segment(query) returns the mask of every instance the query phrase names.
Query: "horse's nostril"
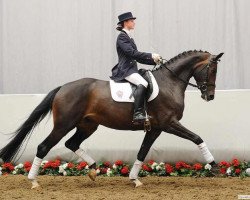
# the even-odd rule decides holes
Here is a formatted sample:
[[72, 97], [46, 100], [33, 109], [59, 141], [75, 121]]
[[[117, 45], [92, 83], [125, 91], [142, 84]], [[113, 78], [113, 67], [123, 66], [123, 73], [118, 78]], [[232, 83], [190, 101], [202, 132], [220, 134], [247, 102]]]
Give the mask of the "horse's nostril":
[[211, 95], [209, 96], [212, 101], [214, 99], [214, 95]]

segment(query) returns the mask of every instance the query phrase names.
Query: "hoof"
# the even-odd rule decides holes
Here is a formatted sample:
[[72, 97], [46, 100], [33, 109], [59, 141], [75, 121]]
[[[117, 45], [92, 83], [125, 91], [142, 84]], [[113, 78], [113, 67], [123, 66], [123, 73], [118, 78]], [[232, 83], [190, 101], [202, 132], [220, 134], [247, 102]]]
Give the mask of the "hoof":
[[133, 180], [134, 185], [135, 183], [135, 188], [139, 187], [143, 185], [143, 183], [141, 183], [138, 179], [134, 179], [136, 180]]
[[40, 189], [41, 187], [36, 180], [32, 180], [32, 185], [31, 189]]
[[93, 181], [95, 181], [97, 174], [95, 169], [90, 169], [90, 170], [88, 174], [89, 178]]

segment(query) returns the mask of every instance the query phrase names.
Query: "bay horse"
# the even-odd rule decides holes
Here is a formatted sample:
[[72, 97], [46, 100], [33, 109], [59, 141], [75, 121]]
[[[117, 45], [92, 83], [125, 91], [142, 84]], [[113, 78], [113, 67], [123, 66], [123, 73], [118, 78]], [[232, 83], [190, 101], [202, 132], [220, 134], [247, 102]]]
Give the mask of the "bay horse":
[[[76, 127], [76, 132], [70, 139], [66, 141], [65, 146], [75, 153], [89, 164], [90, 168], [89, 176], [93, 181], [96, 177], [96, 162], [85, 151], [80, 148], [80, 144], [95, 132], [100, 124], [113, 129], [126, 130], [144, 130], [143, 124], [132, 124], [133, 107], [133, 103], [126, 103], [116, 102], [112, 99], [110, 90], [109, 81], [98, 80], [91, 78], [84, 78], [66, 84], [56, 88], [50, 92], [34, 110], [23, 124], [16, 130], [11, 141], [5, 147], [0, 150], [0, 157], [4, 161], [13, 161], [20, 149], [23, 143], [32, 132], [35, 126], [50, 112], [52, 112], [54, 125], [53, 129], [46, 139], [37, 146], [37, 153], [28, 176], [32, 183], [32, 188], [38, 187], [37, 176], [42, 160], [48, 153], [67, 133]], [[151, 147], [154, 142], [162, 132], [170, 133], [193, 142], [198, 146], [206, 162], [215, 168], [216, 164], [206, 144], [201, 137], [184, 127], [179, 121], [183, 117], [185, 91], [188, 84], [197, 87], [201, 92], [201, 97], [207, 101], [213, 100], [215, 95], [217, 64], [223, 53], [217, 55], [213, 55], [205, 51], [198, 51], [194, 50], [181, 53], [155, 69], [151, 70], [159, 86], [159, 94], [155, 99], [147, 103], [148, 114], [152, 116], [151, 123], [151, 130], [146, 133], [134, 164], [131, 170], [129, 177], [137, 186], [143, 185], [138, 179], [138, 174], [144, 160]], [[197, 85], [189, 83], [190, 77], [194, 77]]]

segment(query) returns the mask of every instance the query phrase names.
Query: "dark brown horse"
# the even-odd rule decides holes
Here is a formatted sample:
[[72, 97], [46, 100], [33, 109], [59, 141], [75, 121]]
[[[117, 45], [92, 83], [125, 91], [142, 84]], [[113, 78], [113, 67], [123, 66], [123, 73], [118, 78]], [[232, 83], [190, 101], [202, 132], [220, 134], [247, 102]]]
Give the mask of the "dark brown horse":
[[[84, 78], [82, 79], [68, 83], [51, 91], [35, 109], [28, 118], [15, 133], [11, 141], [5, 147], [0, 150], [0, 157], [5, 161], [12, 161], [17, 154], [21, 146], [31, 133], [35, 126], [52, 110], [53, 116], [54, 126], [52, 131], [49, 135], [38, 147], [36, 156], [37, 160], [34, 160], [29, 179], [35, 181], [37, 173], [36, 167], [52, 148], [72, 129], [76, 128], [76, 132], [64, 145], [84, 159], [88, 161], [92, 172], [91, 178], [95, 179], [94, 170], [96, 165], [92, 158], [86, 154], [86, 152], [80, 151], [80, 144], [91, 135], [95, 132], [97, 128], [100, 124], [113, 129], [126, 130], [143, 130], [143, 125], [135, 125], [132, 123], [133, 103], [119, 103], [114, 101], [111, 97], [109, 82], [90, 78]], [[172, 134], [191, 141], [198, 145], [207, 163], [214, 165], [215, 163], [212, 156], [201, 137], [182, 126], [179, 121], [183, 115], [185, 91], [191, 77], [195, 79], [198, 87], [201, 91], [203, 99], [209, 101], [214, 99], [216, 74], [217, 70], [217, 62], [223, 54], [213, 55], [207, 52], [199, 51], [194, 50], [182, 53], [163, 64], [152, 72], [159, 86], [159, 95], [147, 105], [149, 115], [152, 116], [151, 123], [152, 129], [146, 133], [146, 134], [131, 172], [130, 179], [137, 180], [138, 171], [150, 148], [162, 131]]]

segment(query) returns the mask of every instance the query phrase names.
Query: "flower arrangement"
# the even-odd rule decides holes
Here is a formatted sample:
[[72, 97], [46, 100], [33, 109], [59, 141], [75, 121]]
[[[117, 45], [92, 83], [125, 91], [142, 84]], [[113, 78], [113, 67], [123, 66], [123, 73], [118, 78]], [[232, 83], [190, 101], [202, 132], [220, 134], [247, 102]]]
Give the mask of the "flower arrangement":
[[[200, 163], [189, 164], [182, 161], [176, 162], [175, 164], [163, 163], [164, 162], [158, 163], [153, 160], [151, 160], [143, 164], [139, 174], [140, 177], [149, 176], [178, 176], [189, 177], [193, 176], [198, 177], [205, 177], [212, 176], [211, 169], [211, 165], [208, 164], [204, 165]], [[87, 175], [89, 170], [89, 165], [85, 162], [67, 162], [58, 159], [54, 160], [48, 161], [43, 161], [40, 167], [39, 171], [39, 175], [55, 175], [72, 176], [76, 176]], [[219, 171], [218, 176], [225, 177], [229, 176], [245, 178], [250, 176], [249, 170], [250, 168], [250, 162], [240, 161], [235, 158], [230, 162], [224, 161], [218, 162]], [[128, 176], [132, 166], [118, 159], [113, 165], [107, 161], [98, 163], [97, 168], [97, 175], [108, 176]], [[30, 170], [32, 165], [31, 162], [25, 162], [19, 164], [15, 166], [11, 163], [4, 163], [0, 165], [0, 175], [17, 174], [27, 175]]]

